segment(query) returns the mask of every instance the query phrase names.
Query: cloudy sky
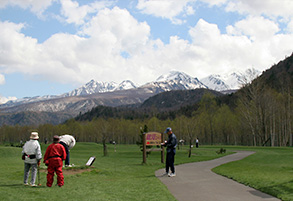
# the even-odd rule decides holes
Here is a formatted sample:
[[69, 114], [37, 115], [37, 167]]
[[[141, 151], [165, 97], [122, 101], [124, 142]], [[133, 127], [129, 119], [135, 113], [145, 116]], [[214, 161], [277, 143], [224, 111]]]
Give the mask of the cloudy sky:
[[293, 0], [107, 0], [103, 1], [83, 0], [0, 0], [0, 102], [4, 102], [10, 99], [43, 95], [56, 95], [68, 92], [88, 82], [92, 79], [99, 81], [114, 81], [118, 83], [128, 79], [139, 85], [152, 81], [161, 75], [173, 70], [181, 71], [199, 79], [212, 74], [222, 74], [249, 68], [253, 68], [263, 71], [293, 53]]

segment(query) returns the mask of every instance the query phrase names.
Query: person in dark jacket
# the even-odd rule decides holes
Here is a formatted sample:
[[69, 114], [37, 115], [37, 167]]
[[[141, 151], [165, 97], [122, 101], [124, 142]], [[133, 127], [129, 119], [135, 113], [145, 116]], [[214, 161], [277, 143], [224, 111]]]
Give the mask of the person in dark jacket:
[[[168, 136], [168, 140], [164, 143], [162, 143], [162, 146], [166, 146], [167, 151], [166, 164], [166, 172], [163, 174], [165, 175], [169, 175], [167, 176], [172, 177], [176, 176], [175, 171], [174, 163], [175, 153], [176, 155], [177, 140], [175, 135], [170, 127], [168, 127], [165, 132]], [[169, 173], [169, 169], [171, 169], [171, 173]]]

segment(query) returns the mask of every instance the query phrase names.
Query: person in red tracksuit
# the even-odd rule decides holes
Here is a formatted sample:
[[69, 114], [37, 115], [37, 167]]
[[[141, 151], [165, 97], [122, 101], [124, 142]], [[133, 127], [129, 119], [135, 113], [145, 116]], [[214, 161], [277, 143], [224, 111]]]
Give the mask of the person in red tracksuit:
[[47, 178], [47, 186], [50, 187], [51, 187], [54, 179], [54, 172], [56, 172], [57, 176], [57, 183], [59, 187], [62, 187], [64, 184], [64, 178], [62, 170], [63, 160], [67, 159], [66, 158], [66, 152], [64, 147], [60, 144], [59, 143], [59, 136], [57, 135], [55, 135], [53, 139], [53, 143], [50, 145], [48, 147], [45, 153], [44, 158], [44, 163], [48, 166], [47, 171], [48, 169]]

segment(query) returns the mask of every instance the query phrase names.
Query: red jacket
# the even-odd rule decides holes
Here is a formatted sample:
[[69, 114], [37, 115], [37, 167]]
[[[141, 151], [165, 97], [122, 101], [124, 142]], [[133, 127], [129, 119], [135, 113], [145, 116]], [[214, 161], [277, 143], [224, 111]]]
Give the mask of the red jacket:
[[53, 144], [49, 145], [45, 153], [44, 160], [44, 162], [49, 159], [52, 158], [59, 157], [63, 160], [67, 159], [66, 158], [66, 153], [65, 149], [61, 144], [57, 143], [51, 143]]

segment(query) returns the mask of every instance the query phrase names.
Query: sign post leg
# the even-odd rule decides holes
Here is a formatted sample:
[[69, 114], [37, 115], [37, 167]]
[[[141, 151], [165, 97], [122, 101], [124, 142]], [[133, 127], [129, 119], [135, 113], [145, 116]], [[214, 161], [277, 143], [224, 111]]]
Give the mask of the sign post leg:
[[144, 132], [142, 136], [143, 136], [143, 162], [145, 165], [146, 161], [146, 136]]

